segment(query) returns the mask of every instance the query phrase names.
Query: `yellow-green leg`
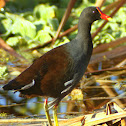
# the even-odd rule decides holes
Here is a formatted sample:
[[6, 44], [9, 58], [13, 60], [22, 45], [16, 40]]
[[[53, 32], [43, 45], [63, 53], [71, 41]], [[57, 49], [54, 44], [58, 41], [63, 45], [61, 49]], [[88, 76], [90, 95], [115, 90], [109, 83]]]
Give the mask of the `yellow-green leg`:
[[58, 122], [57, 113], [57, 106], [54, 106], [53, 109], [53, 114], [54, 122], [54, 126], [59, 126]]
[[48, 106], [48, 101], [49, 100], [45, 99], [44, 106], [46, 117], [48, 121], [49, 125], [49, 126], [53, 126], [51, 120], [49, 113]]

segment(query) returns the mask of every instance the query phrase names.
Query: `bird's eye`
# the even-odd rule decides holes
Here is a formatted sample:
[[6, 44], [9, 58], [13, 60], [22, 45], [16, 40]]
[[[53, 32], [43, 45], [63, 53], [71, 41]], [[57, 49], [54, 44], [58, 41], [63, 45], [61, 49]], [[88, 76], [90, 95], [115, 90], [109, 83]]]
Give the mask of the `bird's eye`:
[[97, 12], [95, 11], [91, 11], [95, 14]]

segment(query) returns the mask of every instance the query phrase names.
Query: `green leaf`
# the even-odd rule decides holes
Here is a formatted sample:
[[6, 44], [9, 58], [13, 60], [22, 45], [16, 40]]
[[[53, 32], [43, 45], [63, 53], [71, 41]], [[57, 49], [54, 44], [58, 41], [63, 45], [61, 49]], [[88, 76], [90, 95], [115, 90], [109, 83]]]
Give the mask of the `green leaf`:
[[40, 30], [35, 38], [36, 41], [40, 41], [42, 43], [49, 41], [51, 38], [51, 37], [48, 32], [46, 32], [42, 30]]
[[11, 24], [12, 24], [12, 20], [8, 18], [4, 18], [6, 19], [2, 19], [0, 22], [0, 32], [3, 34], [7, 32], [9, 33]]
[[1, 13], [0, 14], [0, 21], [3, 17], [4, 20], [5, 16], [5, 15]]
[[7, 74], [8, 70], [6, 66], [0, 66], [0, 79], [3, 80], [7, 77], [8, 73]]
[[37, 20], [43, 20], [47, 22], [47, 20], [55, 17], [55, 11], [54, 10], [55, 8], [56, 7], [47, 5], [41, 4], [37, 6], [36, 6], [33, 13]]
[[13, 23], [9, 29], [11, 29], [11, 31], [12, 33], [17, 35], [17, 34], [22, 36], [23, 37], [27, 40], [32, 39], [36, 36], [36, 29], [35, 25], [31, 22], [20, 16], [16, 14], [6, 13], [6, 17], [11, 19]]
[[13, 37], [9, 37], [6, 42], [6, 43], [12, 47], [18, 46], [26, 44], [26, 41], [20, 36], [15, 36]]
[[49, 19], [48, 22], [49, 24], [53, 29], [55, 31], [58, 29], [59, 23], [57, 18], [52, 18], [54, 19]]
[[45, 21], [44, 21], [38, 20], [40, 21], [35, 21], [34, 24], [36, 26], [36, 30], [37, 32], [42, 29], [45, 24]]
[[14, 34], [18, 34], [22, 36], [26, 39], [28, 40], [29, 39], [33, 39], [35, 37], [36, 33], [36, 28], [34, 24], [29, 21], [24, 19], [25, 18], [18, 17], [20, 18], [18, 18], [15, 20], [13, 26], [12, 24], [12, 29], [11, 29], [13, 33]]

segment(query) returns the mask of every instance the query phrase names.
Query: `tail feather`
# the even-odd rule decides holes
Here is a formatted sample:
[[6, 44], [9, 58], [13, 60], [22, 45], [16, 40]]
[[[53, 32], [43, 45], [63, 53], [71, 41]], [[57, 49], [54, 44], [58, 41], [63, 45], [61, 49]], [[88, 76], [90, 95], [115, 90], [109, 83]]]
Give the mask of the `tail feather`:
[[43, 96], [43, 93], [40, 87], [35, 85], [35, 81], [33, 80], [30, 84], [26, 85], [25, 83], [25, 85], [20, 83], [21, 82], [18, 82], [14, 79], [12, 80], [7, 84], [4, 86], [3, 87], [4, 90], [15, 90], [20, 92], [20, 95], [18, 96], [23, 97], [29, 98], [32, 97]]
[[19, 85], [17, 81], [15, 80], [11, 80], [8, 84], [4, 85], [3, 88], [5, 90], [17, 90], [21, 89], [24, 85]]
[[40, 88], [35, 87], [37, 86], [33, 86], [29, 88], [24, 90], [19, 90], [20, 94], [19, 96], [22, 97], [30, 98], [34, 97], [43, 96], [43, 93]]

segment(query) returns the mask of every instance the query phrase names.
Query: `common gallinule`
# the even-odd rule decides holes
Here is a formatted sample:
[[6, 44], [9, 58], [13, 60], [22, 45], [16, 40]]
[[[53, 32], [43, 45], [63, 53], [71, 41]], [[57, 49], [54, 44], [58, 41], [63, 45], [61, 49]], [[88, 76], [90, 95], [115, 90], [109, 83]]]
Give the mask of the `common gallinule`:
[[[69, 94], [78, 83], [84, 74], [85, 71], [89, 62], [92, 52], [93, 47], [92, 40], [90, 32], [92, 23], [97, 20], [102, 19], [108, 20], [109, 16], [105, 15], [98, 7], [88, 7], [83, 10], [80, 16], [78, 26], [78, 33], [75, 39], [66, 44], [60, 46], [53, 49], [45, 54], [39, 58], [29, 67], [18, 76], [2, 88], [5, 90], [15, 90], [20, 92], [20, 96], [28, 98], [40, 96], [45, 96], [46, 98], [44, 103], [46, 116], [50, 125], [52, 125], [51, 120], [49, 114], [49, 108], [53, 108], [54, 115], [54, 122], [56, 126], [58, 126], [57, 113], [57, 107], [60, 101], [68, 94]], [[48, 97], [52, 97], [55, 99], [54, 100], [48, 103], [47, 102]]]

